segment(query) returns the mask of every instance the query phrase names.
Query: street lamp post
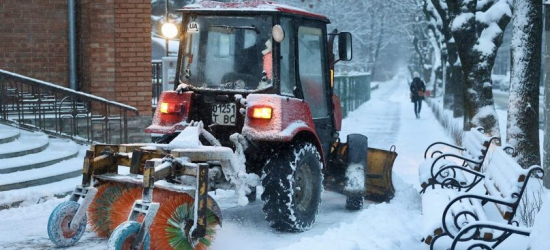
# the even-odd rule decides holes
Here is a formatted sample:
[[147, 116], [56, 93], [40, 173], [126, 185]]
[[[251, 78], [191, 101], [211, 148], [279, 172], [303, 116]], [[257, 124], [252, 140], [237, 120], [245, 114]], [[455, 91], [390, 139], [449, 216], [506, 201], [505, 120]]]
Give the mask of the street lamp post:
[[[169, 20], [169, 9], [168, 4], [169, 6], [169, 0], [165, 0], [165, 23], [170, 23]], [[165, 40], [166, 56], [169, 56], [169, 38], [165, 36]]]
[[166, 3], [165, 8], [166, 14], [165, 19], [165, 23], [162, 25], [161, 29], [163, 37], [165, 38], [165, 42], [166, 56], [169, 56], [169, 40], [174, 38], [178, 35], [179, 31], [177, 26], [169, 20], [169, 10], [168, 8], [169, 0], [166, 0], [165, 3]]

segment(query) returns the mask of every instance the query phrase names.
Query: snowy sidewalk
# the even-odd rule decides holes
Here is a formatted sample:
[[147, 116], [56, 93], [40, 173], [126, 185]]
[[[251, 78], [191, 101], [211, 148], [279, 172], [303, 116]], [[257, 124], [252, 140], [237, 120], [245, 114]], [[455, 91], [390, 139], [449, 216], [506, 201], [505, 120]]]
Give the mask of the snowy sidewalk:
[[428, 246], [419, 241], [424, 237], [419, 233], [422, 231], [421, 198], [419, 194], [418, 166], [422, 159], [425, 148], [436, 140], [449, 142], [449, 139], [427, 106], [423, 107], [420, 120], [415, 118], [412, 104], [409, 98], [408, 83], [396, 79], [380, 84], [380, 88], [372, 92], [372, 99], [351, 114], [344, 120], [341, 138], [345, 138], [346, 134], [361, 133], [368, 137], [370, 147], [388, 149], [392, 145], [396, 145], [398, 156], [393, 167], [393, 179], [396, 190], [396, 195], [389, 203], [371, 204], [365, 209], [357, 213], [348, 212], [348, 215], [356, 218], [349, 222], [343, 223], [337, 227], [329, 228], [325, 233], [311, 237], [304, 237], [299, 242], [280, 248], [287, 250], [310, 249], [345, 249], [354, 250], [358, 249], [403, 250], [428, 249]]

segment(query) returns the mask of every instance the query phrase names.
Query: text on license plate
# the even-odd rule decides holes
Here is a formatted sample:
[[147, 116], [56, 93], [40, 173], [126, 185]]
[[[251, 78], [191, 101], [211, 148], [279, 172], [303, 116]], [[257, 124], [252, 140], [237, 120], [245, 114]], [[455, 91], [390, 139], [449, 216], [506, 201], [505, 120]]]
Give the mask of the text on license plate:
[[222, 104], [214, 104], [212, 107], [212, 119], [213, 123], [220, 125], [235, 125], [236, 123], [236, 104], [234, 103], [226, 103]]

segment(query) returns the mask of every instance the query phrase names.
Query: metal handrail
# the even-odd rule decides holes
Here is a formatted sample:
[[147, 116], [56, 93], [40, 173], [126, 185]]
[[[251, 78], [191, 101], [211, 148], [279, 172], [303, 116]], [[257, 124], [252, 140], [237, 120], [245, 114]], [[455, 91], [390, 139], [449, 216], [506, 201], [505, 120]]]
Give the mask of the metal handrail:
[[138, 110], [134, 107], [86, 93], [77, 91], [47, 82], [3, 70], [0, 70], [0, 121], [15, 124], [24, 128], [41, 130], [46, 133], [83, 142], [121, 143], [128, 142], [128, 122], [129, 112], [139, 116]]
[[340, 75], [335, 75], [334, 80], [334, 94], [338, 95], [340, 99], [342, 108], [343, 116], [346, 117], [348, 113], [358, 108], [362, 104], [370, 100], [371, 94], [371, 89], [370, 85], [371, 81], [371, 77], [370, 73], [362, 73], [358, 74]]

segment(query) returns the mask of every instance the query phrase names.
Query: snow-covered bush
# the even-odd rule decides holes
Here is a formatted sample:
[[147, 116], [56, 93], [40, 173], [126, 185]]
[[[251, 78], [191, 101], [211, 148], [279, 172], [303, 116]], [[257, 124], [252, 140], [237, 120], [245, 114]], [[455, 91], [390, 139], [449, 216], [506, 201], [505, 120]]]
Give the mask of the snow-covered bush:
[[453, 140], [456, 145], [462, 145], [462, 139], [464, 135], [463, 126], [461, 119], [457, 118], [453, 118], [452, 111], [443, 109], [442, 104], [442, 98], [426, 98], [425, 100], [428, 105], [431, 109], [434, 115], [439, 122], [446, 131], [447, 133]]
[[535, 222], [535, 218], [540, 210], [543, 204], [544, 189], [541, 180], [537, 180], [529, 183], [529, 185], [526, 189], [524, 194], [522, 197], [518, 212], [519, 217], [522, 224], [528, 227], [532, 227]]

